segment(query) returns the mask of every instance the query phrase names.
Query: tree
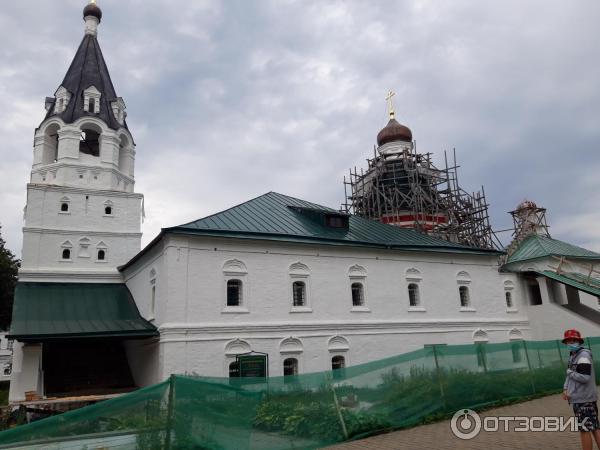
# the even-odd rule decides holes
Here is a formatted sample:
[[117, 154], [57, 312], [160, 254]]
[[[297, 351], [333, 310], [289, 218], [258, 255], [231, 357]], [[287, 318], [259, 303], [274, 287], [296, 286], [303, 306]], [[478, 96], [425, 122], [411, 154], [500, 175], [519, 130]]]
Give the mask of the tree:
[[2, 238], [1, 233], [1, 225], [0, 227], [0, 330], [8, 330], [11, 321], [15, 287], [17, 282], [17, 278], [18, 270], [20, 266], [20, 262], [10, 250], [5, 247], [5, 242]]

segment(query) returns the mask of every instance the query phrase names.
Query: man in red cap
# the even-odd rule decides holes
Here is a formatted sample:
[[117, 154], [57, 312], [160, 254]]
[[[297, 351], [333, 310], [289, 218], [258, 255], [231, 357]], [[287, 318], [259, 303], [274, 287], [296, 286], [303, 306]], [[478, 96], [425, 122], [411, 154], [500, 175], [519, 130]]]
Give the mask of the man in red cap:
[[593, 450], [592, 433], [599, 448], [600, 448], [600, 426], [598, 417], [597, 396], [597, 390], [595, 382], [595, 375], [591, 351], [583, 346], [584, 341], [579, 331], [572, 329], [565, 331], [562, 342], [569, 347], [570, 353], [566, 379], [564, 385], [563, 398], [572, 405], [578, 425], [583, 450]]

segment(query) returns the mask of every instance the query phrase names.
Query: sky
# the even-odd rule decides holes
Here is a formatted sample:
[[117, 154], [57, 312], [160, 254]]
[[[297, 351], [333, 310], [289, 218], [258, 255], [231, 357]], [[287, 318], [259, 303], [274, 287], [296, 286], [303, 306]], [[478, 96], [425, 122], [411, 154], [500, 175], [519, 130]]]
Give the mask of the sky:
[[[257, 0], [97, 0], [104, 13], [98, 38], [118, 94], [126, 101], [129, 127], [136, 141], [136, 191], [145, 194], [144, 245], [163, 228], [207, 216], [272, 190], [336, 208], [344, 201], [343, 177], [351, 166], [365, 167], [365, 159], [373, 154], [376, 135], [387, 122], [385, 95], [393, 88], [397, 120], [411, 128], [419, 152], [433, 152], [436, 164], [442, 164], [444, 150], [456, 149], [461, 187], [469, 192], [485, 187], [493, 227], [498, 230], [512, 227], [509, 211], [526, 198], [546, 208], [552, 236], [600, 252], [600, 26], [600, 3], [596, 0], [563, 1], [549, 0], [358, 1]], [[31, 168], [33, 133], [44, 117], [44, 98], [55, 94], [82, 38], [84, 25], [81, 15], [85, 0], [3, 2], [0, 14], [0, 224], [7, 247], [20, 255], [26, 188]], [[506, 243], [511, 233], [501, 233]]]

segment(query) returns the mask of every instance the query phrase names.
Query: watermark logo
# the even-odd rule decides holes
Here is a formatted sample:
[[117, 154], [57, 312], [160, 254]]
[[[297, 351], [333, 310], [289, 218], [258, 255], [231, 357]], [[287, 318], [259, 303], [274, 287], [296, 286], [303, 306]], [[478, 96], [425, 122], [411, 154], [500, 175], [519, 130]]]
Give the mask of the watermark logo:
[[466, 440], [471, 439], [477, 436], [481, 430], [482, 426], [482, 421], [480, 416], [475, 411], [468, 409], [464, 409], [456, 412], [451, 419], [451, 429], [455, 436], [461, 439]]
[[451, 429], [454, 435], [459, 438], [465, 440], [472, 439], [478, 435], [481, 431], [490, 432], [495, 432], [501, 430], [506, 432], [510, 431], [519, 432], [548, 432], [563, 431], [567, 430], [572, 431], [589, 431], [587, 425], [588, 418], [587, 417], [580, 423], [576, 417], [567, 418], [560, 416], [487, 416], [482, 418], [475, 411], [468, 409], [461, 409], [454, 414], [451, 420]]

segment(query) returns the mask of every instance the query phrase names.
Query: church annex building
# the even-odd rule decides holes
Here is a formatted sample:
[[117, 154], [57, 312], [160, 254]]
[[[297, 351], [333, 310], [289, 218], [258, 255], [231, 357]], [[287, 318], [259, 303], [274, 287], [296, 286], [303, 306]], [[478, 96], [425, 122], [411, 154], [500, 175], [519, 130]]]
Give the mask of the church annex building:
[[[563, 328], [576, 328], [586, 335], [599, 335], [600, 254], [552, 238], [547, 231], [543, 208], [526, 201], [515, 210], [515, 239], [508, 249], [496, 249], [485, 240], [469, 241], [477, 232], [451, 226], [455, 219], [450, 209], [410, 212], [410, 191], [388, 181], [399, 195], [389, 211], [378, 206], [378, 177], [393, 165], [395, 180], [410, 172], [418, 185], [429, 172], [418, 166], [424, 158], [413, 147], [411, 131], [392, 117], [378, 139], [379, 156], [373, 160], [368, 177], [353, 186], [354, 210], [344, 212], [272, 191], [213, 215], [161, 231], [148, 246], [141, 250], [142, 194], [134, 192], [136, 145], [127, 123], [126, 103], [113, 86], [96, 34], [103, 14], [94, 1], [84, 8], [85, 35], [66, 74], [53, 96], [45, 99], [46, 116], [35, 131], [32, 168], [27, 193], [22, 260], [9, 336], [15, 340], [10, 391], [10, 402], [66, 396], [110, 396], [163, 381], [172, 374], [224, 377], [289, 375], [342, 368], [411, 351], [426, 345], [557, 338]], [[448, 233], [436, 232], [443, 224]], [[435, 205], [448, 204], [442, 197]]]

